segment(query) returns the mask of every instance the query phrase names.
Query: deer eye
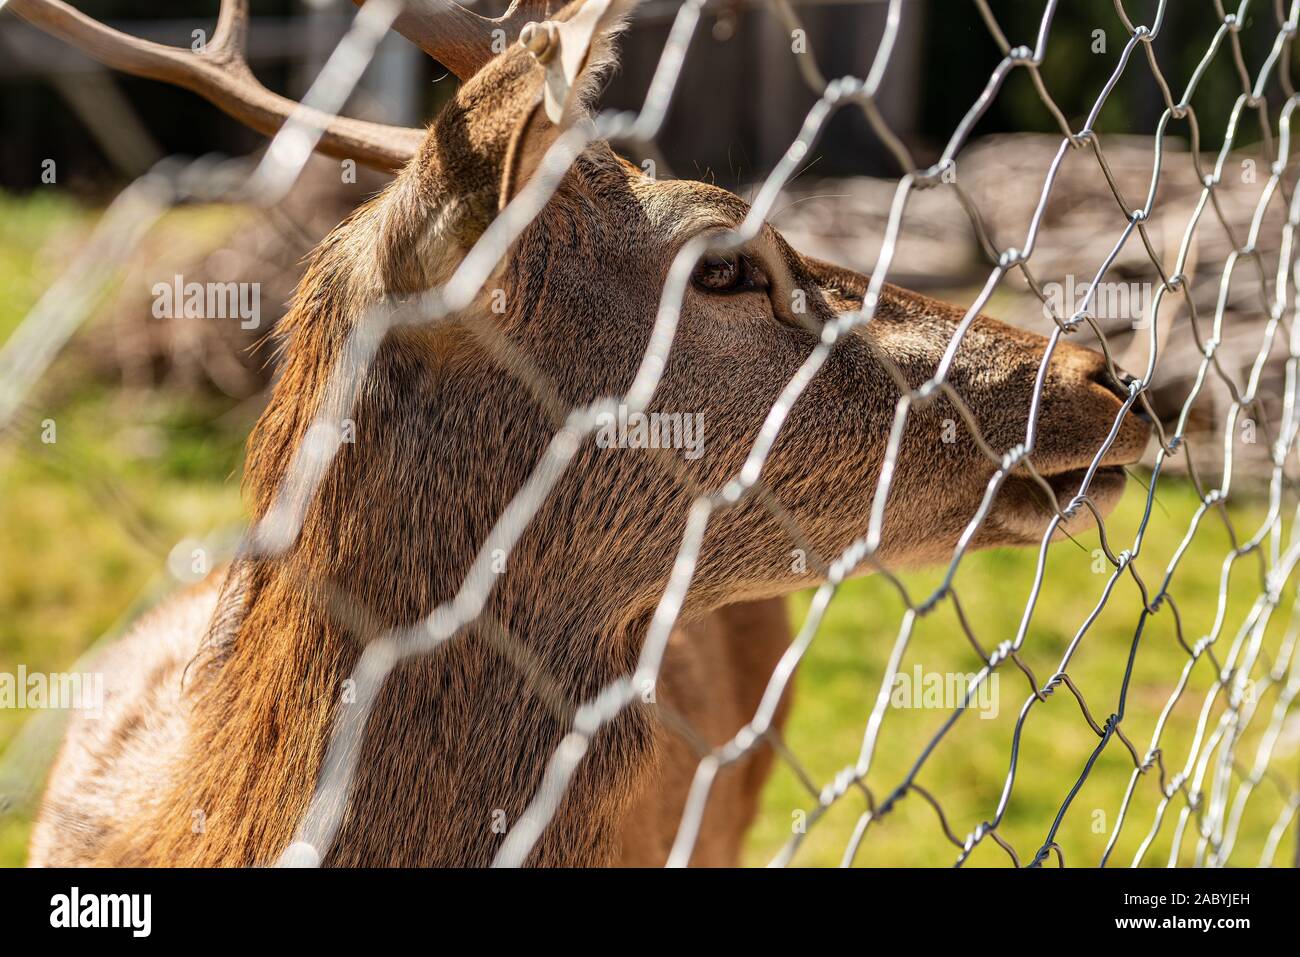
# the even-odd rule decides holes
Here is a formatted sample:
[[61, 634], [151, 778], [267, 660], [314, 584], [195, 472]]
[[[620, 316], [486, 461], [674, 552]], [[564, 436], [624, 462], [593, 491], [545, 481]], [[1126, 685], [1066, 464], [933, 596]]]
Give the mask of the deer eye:
[[766, 278], [750, 259], [740, 254], [720, 255], [709, 254], [705, 256], [697, 265], [692, 276], [692, 283], [702, 291], [718, 294], [729, 294], [766, 288]]

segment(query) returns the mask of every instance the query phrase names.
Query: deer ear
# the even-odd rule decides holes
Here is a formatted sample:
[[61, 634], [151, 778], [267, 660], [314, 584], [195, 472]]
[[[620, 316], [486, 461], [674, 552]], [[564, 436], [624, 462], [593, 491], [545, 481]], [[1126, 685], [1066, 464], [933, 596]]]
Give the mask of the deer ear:
[[518, 43], [543, 68], [542, 94], [520, 121], [508, 147], [503, 168], [498, 207], [502, 209], [527, 182], [558, 135], [576, 121], [585, 118], [601, 83], [617, 63], [613, 40], [624, 27], [633, 3], [626, 0], [580, 0], [565, 7], [553, 20], [528, 24], [522, 29]]
[[592, 98], [615, 61], [613, 40], [632, 5], [628, 0], [575, 0], [545, 23], [527, 25], [518, 42], [499, 54], [463, 85], [432, 126], [419, 153], [398, 178], [385, 199], [380, 228], [380, 265], [385, 287], [392, 292], [416, 291], [444, 280], [455, 260], [476, 241], [498, 213], [528, 182], [548, 150], [565, 128], [586, 116]]
[[524, 26], [519, 42], [545, 67], [544, 103], [548, 120], [562, 128], [585, 111], [599, 83], [614, 63], [613, 37], [624, 28], [631, 4], [610, 0], [587, 0], [565, 7], [556, 20]]

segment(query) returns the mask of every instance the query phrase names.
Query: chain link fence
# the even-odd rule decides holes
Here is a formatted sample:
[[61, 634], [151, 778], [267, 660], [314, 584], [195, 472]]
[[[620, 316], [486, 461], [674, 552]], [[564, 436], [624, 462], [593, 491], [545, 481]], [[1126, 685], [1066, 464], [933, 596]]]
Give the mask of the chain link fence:
[[[340, 709], [310, 808], [281, 864], [318, 865], [343, 821], [369, 715], [387, 677], [404, 658], [428, 654], [484, 621], [497, 556], [508, 554], [604, 416], [648, 410], [666, 366], [693, 266], [711, 249], [738, 246], [755, 236], [838, 110], [858, 109], [900, 169], [863, 307], [838, 316], [781, 392], [740, 470], [722, 487], [702, 491], [691, 507], [669, 581], [651, 620], [636, 668], [585, 701], [560, 703], [573, 718], [522, 818], [511, 823], [495, 857], [497, 866], [521, 866], [556, 813], [595, 736], [657, 680], [711, 520], [751, 498], [768, 509], [760, 476], [789, 412], [843, 338], [871, 321], [914, 195], [949, 190], [963, 208], [991, 266], [931, 379], [899, 396], [867, 534], [838, 555], [818, 558], [825, 577], [752, 718], [735, 737], [701, 755], [668, 864], [689, 864], [717, 776], [758, 749], [771, 748], [805, 786], [809, 811], [773, 863], [790, 864], [821, 821], [852, 794], [864, 803], [842, 855], [843, 864], [872, 863], [872, 834], [903, 806], [928, 805], [958, 865], [990, 841], [1016, 866], [1067, 863], [1057, 833], [1085, 784], [1115, 751], [1131, 768], [1122, 803], [1111, 810], [1101, 857], [1069, 864], [1154, 864], [1158, 841], [1171, 865], [1284, 864], [1300, 800], [1296, 771], [1273, 762], [1281, 740], [1293, 733], [1300, 676], [1292, 595], [1300, 546], [1295, 523], [1297, 357], [1295, 231], [1300, 217], [1290, 139], [1297, 94], [1290, 77], [1300, 3], [1203, 5], [1215, 32], [1191, 76], [1167, 77], [1154, 51], [1170, 4], [1160, 1], [1144, 22], [1117, 0], [1113, 12], [1125, 35], [1113, 72], [1079, 127], [1072, 127], [1039, 72], [1053, 44], [1091, 42], [1052, 31], [1057, 2], [1045, 2], [1037, 35], [1026, 45], [1006, 36], [985, 0], [974, 1], [1002, 58], [933, 164], [924, 167], [882, 118], [874, 99], [891, 64], [903, 0], [892, 0], [868, 75], [827, 80], [813, 48], [791, 43], [803, 79], [818, 98], [784, 157], [757, 188], [745, 222], [723, 238], [688, 242], [672, 264], [647, 348], [628, 391], [576, 408], [555, 410], [556, 431], [535, 469], [500, 516], [456, 594], [414, 627], [391, 629], [368, 641], [353, 676], [356, 702]], [[876, 566], [894, 468], [911, 412], [941, 398], [953, 404], [996, 470], [936, 588], [922, 597], [897, 584], [904, 608], [854, 759], [829, 781], [818, 785], [773, 725], [779, 704], [816, 639], [831, 603], [854, 568]], [[1047, 364], [1063, 338], [1091, 329], [1114, 370], [1116, 360], [1092, 301], [1118, 257], [1142, 248], [1160, 279], [1148, 308], [1146, 367], [1136, 369], [1116, 422], [1073, 499], [1045, 528], [1034, 578], [1015, 634], [987, 649], [963, 610], [957, 573], [1002, 484], [1017, 468], [1033, 470], [1036, 412]], [[26, 400], [59, 352], [90, 314], [101, 290], [168, 205], [196, 198], [274, 208], [301, 174], [329, 116], [340, 111], [383, 36], [402, 11], [401, 0], [368, 0], [297, 110], [258, 160], [165, 161], [117, 197], [78, 257], [0, 350], [0, 427], [16, 433], [30, 414]], [[245, 535], [236, 559], [272, 557], [291, 548], [311, 500], [341, 446], [338, 423], [350, 416], [368, 367], [388, 332], [399, 325], [448, 322], [473, 301], [585, 147], [598, 139], [649, 156], [679, 82], [677, 78], [708, 3], [688, 0], [680, 5], [644, 102], [636, 112], [603, 112], [575, 124], [551, 147], [536, 174], [486, 230], [447, 283], [403, 302], [377, 304], [350, 335], [312, 424], [272, 505]], [[1010, 450], [992, 447], [947, 376], [967, 329], [1013, 275], [1042, 301], [1050, 335], [1024, 440]], [[1024, 72], [1061, 133], [1022, 237], [1000, 243], [956, 172], [962, 153], [986, 108], [1016, 72]], [[982, 664], [961, 698], [897, 781], [873, 773], [891, 742], [890, 696], [921, 620], [943, 607], [952, 609]], [[1130, 409], [1148, 410], [1167, 342], [1191, 338], [1201, 359], [1173, 422], [1161, 428], [1143, 515], [1133, 541], [1112, 540], [1088, 493], [1093, 476]], [[920, 783], [985, 684], [1000, 674], [1023, 675], [1028, 689], [1005, 750], [1007, 768], [999, 800], [969, 833], [955, 829], [944, 806], [949, 796]], [[1042, 221], [1063, 164], [1073, 153], [1092, 162], [1125, 220], [1104, 256], [1073, 267], [1094, 279], [1083, 299], [1062, 310], [1034, 259]], [[1023, 656], [1038, 619], [1048, 545], [1064, 522], [1084, 509], [1098, 518], [1108, 579], [1094, 610], [1081, 622], [1050, 675], [1037, 675]], [[1003, 827], [1028, 768], [1020, 765], [1021, 734], [1048, 699], [1069, 695], [1097, 743], [1075, 778], [1054, 782], [1060, 801], [1036, 847], [1015, 847]], [[1220, 466], [1211, 475], [1188, 469], [1199, 503], [1179, 548], [1158, 580], [1145, 581], [1135, 566], [1168, 463], [1190, 461], [1186, 426], [1198, 396], [1214, 380], [1229, 393]], [[1152, 138], [1149, 190], [1138, 197], [1121, 191], [1095, 125], [1116, 84], [1136, 72], [1158, 88], [1166, 107]], [[1105, 702], [1089, 699], [1070, 675], [1075, 656], [1124, 579], [1141, 594], [1125, 677]], [[1211, 622], [1184, 621], [1176, 595], [1180, 564], [1202, 547], [1201, 526], [1222, 521], [1233, 544], [1222, 560], [1219, 612]], [[1237, 528], [1227, 506], [1244, 483], [1231, 439], [1248, 417], [1267, 435], [1266, 515], [1257, 528]], [[1171, 620], [1186, 659], [1164, 702], [1132, 699], [1129, 682], [1152, 620]], [[1158, 188], [1171, 163], [1191, 163], [1201, 190], [1171, 258], [1150, 231]], [[1216, 194], [1233, 169], [1242, 126], [1256, 118], [1262, 183], [1245, 234], [1225, 216]], [[1242, 377], [1219, 361], [1227, 301], [1241, 272], [1258, 281], [1254, 362]], [[1214, 222], [1230, 237], [1212, 315], [1203, 315], [1192, 295], [1194, 240]], [[1240, 74], [1241, 91], [1229, 116], [1197, 116], [1191, 102], [1202, 77], [1220, 59]], [[1228, 576], [1238, 562], [1258, 572], [1259, 588], [1249, 612], [1234, 630], [1227, 611]], [[1267, 838], [1256, 860], [1235, 853], [1242, 824], [1257, 814], [1261, 789], [1274, 791]], [[1170, 750], [1164, 734], [1169, 715], [1191, 694], [1203, 695], [1189, 748]], [[1247, 64], [1240, 33], [1249, 27], [1276, 37], [1263, 63]], [[1265, 365], [1281, 360], [1284, 382], [1275, 413], [1263, 407]], [[798, 39], [799, 10], [786, 0], [763, 5]], [[1212, 127], [1224, 137], [1214, 161], [1201, 154], [1198, 131]], [[1186, 154], [1164, 148], [1171, 126], [1191, 132]], [[1156, 792], [1150, 820], [1133, 812], [1143, 791]], [[554, 384], [533, 380], [529, 392], [555, 396]], [[1116, 852], [1130, 834], [1140, 836], [1131, 855]], [[1280, 229], [1265, 228], [1266, 213], [1280, 209]], [[1209, 690], [1189, 691], [1203, 675]]]

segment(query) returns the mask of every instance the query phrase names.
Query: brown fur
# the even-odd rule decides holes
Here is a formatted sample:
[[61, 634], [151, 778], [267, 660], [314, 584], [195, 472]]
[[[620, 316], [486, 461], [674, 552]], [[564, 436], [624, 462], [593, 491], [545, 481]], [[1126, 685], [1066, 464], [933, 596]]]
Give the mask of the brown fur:
[[[651, 181], [601, 143], [581, 155], [548, 205], [516, 242], [493, 283], [506, 291], [507, 314], [490, 313], [487, 295], [452, 323], [401, 329], [388, 338], [369, 369], [356, 410], [356, 444], [344, 446], [310, 506], [298, 541], [282, 559], [250, 561], [232, 570], [221, 606], [233, 627], [163, 645], [154, 628], [130, 639], [109, 676], [161, 668], [162, 690], [121, 703], [119, 729], [159, 725], [170, 744], [145, 765], [74, 728], [54, 773], [31, 853], [34, 863], [243, 865], [272, 863], [290, 840], [311, 795], [343, 687], [364, 642], [383, 626], [413, 624], [454, 593], [497, 517], [522, 485], [568, 407], [625, 391], [645, 347], [671, 259], [700, 230], [737, 225], [747, 209], [735, 196], [701, 183]], [[866, 278], [799, 255], [768, 227], [749, 250], [771, 278], [772, 290], [719, 297], [691, 287], [654, 409], [704, 413], [706, 454], [697, 461], [646, 450], [600, 449], [589, 439], [514, 549], [479, 622], [430, 655], [404, 662], [387, 681], [372, 717], [345, 820], [324, 862], [339, 865], [487, 865], [501, 843], [493, 812], [517, 821], [578, 703], [634, 667], [696, 493], [720, 487], [740, 466], [777, 394], [814, 347], [821, 323], [861, 304]], [[788, 515], [813, 555], [834, 556], [865, 530], [898, 394], [890, 363], [915, 386], [931, 377], [962, 311], [888, 286], [871, 323], [839, 344], [786, 421], [762, 477], [768, 508], [755, 496], [714, 516], [653, 703], [636, 704], [600, 732], [529, 862], [541, 865], [660, 864], [668, 854], [700, 748], [724, 742], [748, 720], [789, 637], [781, 596], [821, 580], [815, 564], [793, 571]], [[250, 441], [245, 481], [255, 516], [264, 513], [316, 408], [351, 327], [372, 302], [442, 282], [495, 214], [511, 163], [522, 182], [556, 132], [537, 110], [542, 68], [515, 46], [466, 84], [393, 185], [334, 232], [318, 250], [288, 318], [282, 375]], [[901, 447], [879, 559], [898, 568], [948, 557], [995, 469], [961, 425], [952, 444], [939, 439], [955, 410], [944, 400], [916, 407]], [[1063, 342], [1047, 374], [1034, 462], [1066, 499], [1120, 408], [1097, 355]], [[949, 377], [994, 449], [1021, 443], [1044, 339], [980, 317], [967, 332]], [[693, 861], [735, 864], [772, 756], [764, 750], [720, 776]], [[1050, 512], [1025, 478], [1007, 484], [972, 546], [1036, 543]], [[1147, 441], [1146, 425], [1127, 419], [1105, 464], [1133, 461]], [[1099, 472], [1091, 494], [1103, 509], [1118, 498], [1123, 474]], [[700, 734], [693, 748], [666, 720], [670, 708]], [[793, 289], [807, 292], [808, 314], [790, 312]], [[197, 656], [181, 694], [176, 665]]]

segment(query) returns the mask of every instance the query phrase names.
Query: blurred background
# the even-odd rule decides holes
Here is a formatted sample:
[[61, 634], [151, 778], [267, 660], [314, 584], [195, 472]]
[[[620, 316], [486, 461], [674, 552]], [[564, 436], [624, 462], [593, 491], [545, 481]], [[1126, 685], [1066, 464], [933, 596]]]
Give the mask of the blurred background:
[[[0, 186], [17, 191], [39, 185], [40, 160], [55, 155], [67, 165], [65, 183], [102, 196], [141, 172], [145, 146], [164, 154], [245, 153], [259, 146], [260, 137], [194, 95], [156, 82], [109, 73], [82, 54], [7, 15], [1, 29], [4, 143], [0, 145]], [[686, 60], [672, 115], [657, 142], [679, 176], [713, 176], [724, 186], [744, 185], [769, 171], [792, 140], [815, 97], [799, 77], [787, 29], [761, 2], [710, 2]], [[905, 2], [897, 42], [879, 99], [883, 117], [923, 164], [932, 163], [1002, 58], [974, 2]], [[259, 79], [280, 93], [300, 97], [346, 29], [355, 9], [349, 0], [270, 0], [254, 3], [248, 54]], [[1052, 46], [1041, 70], [1046, 85], [1066, 116], [1081, 119], [1092, 106], [1127, 37], [1110, 0], [1077, 0], [1055, 12], [1052, 35], [1066, 41]], [[386, 40], [349, 107], [349, 114], [407, 126], [426, 123], [454, 90], [455, 78], [395, 33]], [[824, 76], [867, 75], [888, 11], [884, 0], [797, 0], [794, 4]], [[136, 36], [189, 47], [195, 30], [213, 30], [216, 3], [199, 0], [78, 0], [76, 8]], [[621, 109], [638, 107], [679, 4], [673, 0], [644, 0], [623, 48], [621, 66], [602, 102]], [[846, 109], [833, 120], [818, 148], [818, 175], [898, 175], [896, 165], [858, 112]], [[1210, 1], [1170, 4], [1153, 51], [1174, 86], [1185, 82], [1207, 48], [1219, 20]], [[1134, 69], [1110, 96], [1096, 126], [1101, 133], [1152, 133], [1165, 104], [1148, 71]], [[1055, 132], [1056, 126], [1025, 75], [1015, 73], [980, 121], [978, 133]], [[1225, 117], [1242, 85], [1229, 56], [1201, 81], [1194, 106], [1207, 117]], [[1042, 13], [1039, 2], [995, 2], [990, 6], [1012, 43], [1033, 43]], [[1258, 4], [1240, 35], [1246, 62], [1256, 67], [1263, 62], [1277, 33], [1271, 4]], [[1217, 149], [1225, 132], [1219, 122], [1202, 131], [1204, 149]], [[473, 9], [493, 16], [506, 6], [485, 0]], [[1134, 19], [1154, 11], [1155, 3], [1130, 3]], [[1093, 52], [1095, 29], [1105, 33], [1105, 52]], [[135, 128], [113, 111], [130, 106]]]
[[[62, 671], [178, 584], [192, 579], [182, 558], [196, 541], [227, 552], [239, 533], [241, 448], [275, 371], [272, 330], [314, 245], [386, 178], [316, 158], [284, 201], [269, 210], [192, 202], [170, 210], [142, 241], [0, 442], [0, 670]], [[1214, 203], [1194, 235], [1186, 268], [1203, 338], [1220, 307], [1221, 369], [1241, 384], [1263, 348], [1259, 433], [1223, 435], [1231, 390], [1214, 374], [1186, 413], [1186, 453], [1168, 461], [1150, 505], [1142, 472], [1107, 530], [1113, 548], [1131, 547], [1148, 508], [1152, 515], [1135, 568], [1157, 583], [1185, 538], [1191, 543], [1173, 578], [1182, 630], [1165, 614], [1147, 623], [1125, 726], [1141, 750], [1188, 663], [1186, 641], [1240, 627], [1262, 587], [1259, 554], [1224, 560], [1270, 518], [1268, 440], [1282, 410], [1287, 336], [1266, 341], [1266, 307], [1295, 176], [1289, 168], [1260, 222], [1261, 269], [1237, 267], [1219, 303], [1225, 262], [1248, 231], [1267, 180], [1287, 80], [1265, 87], [1274, 129], [1267, 141], [1252, 111], [1243, 113]], [[266, 141], [188, 91], [113, 73], [0, 10], [0, 342], [10, 335], [83, 244], [109, 202], [164, 155], [256, 154]], [[707, 2], [654, 156], [655, 176], [704, 179], [748, 197], [788, 148], [816, 97], [801, 77], [787, 27], [760, 1]], [[970, 207], [942, 186], [912, 194], [889, 280], [967, 306], [993, 268], [979, 231], [998, 249], [1022, 245], [1062, 135], [1027, 70], [1013, 70], [962, 143], [955, 174]], [[800, 675], [788, 745], [797, 762], [778, 771], [752, 845], [754, 863], [770, 859], [814, 806], [816, 788], [853, 761], [906, 605], [888, 582], [856, 581], [838, 597]], [[1068, 151], [1046, 206], [1032, 266], [1041, 283], [1090, 283], [1125, 229], [1125, 211], [1145, 204], [1165, 100], [1144, 53], [1137, 51], [1094, 120], [1113, 183], [1088, 146]], [[1003, 57], [977, 4], [952, 0], [904, 2], [896, 47], [877, 102], [883, 120], [923, 168], [936, 161]], [[1031, 687], [1022, 673], [1003, 671], [999, 717], [958, 722], [920, 777], [939, 802], [905, 801], [863, 842], [858, 864], [951, 864], [959, 839], [993, 814], [1009, 770], [1015, 719]], [[799, 250], [870, 273], [902, 169], [856, 108], [837, 112], [770, 218]], [[1192, 150], [1212, 169], [1246, 73], [1253, 81], [1278, 37], [1274, 3], [1257, 3], [1239, 30], [1241, 62], [1226, 41], [1209, 62], [1190, 102], [1200, 123], [1172, 120], [1164, 134], [1148, 247], [1134, 237], [1119, 250], [1104, 279], [1148, 294], [1160, 277], [1152, 256], [1169, 269], [1203, 193]], [[1041, 685], [1075, 637], [1085, 636], [1069, 671], [1102, 721], [1113, 709], [1143, 603], [1128, 575], [1102, 603], [1111, 567], [1096, 568], [1097, 534], [1052, 548], [1025, 655]], [[1097, 741], [1076, 702], [1059, 695], [1039, 704], [1024, 728], [1016, 784], [1001, 834], [1024, 860], [1032, 858]], [[1112, 0], [1077, 0], [1056, 10], [1040, 76], [1071, 129], [1079, 130], [1118, 63], [1128, 35]], [[271, 89], [299, 99], [347, 28], [356, 8], [344, 0], [254, 1], [248, 56], [257, 77]], [[448, 72], [394, 33], [383, 42], [345, 113], [401, 126], [426, 124], [456, 90]], [[17, 865], [58, 717], [0, 710], [0, 750], [8, 746], [0, 818], [0, 864]], [[955, 581], [963, 610], [987, 649], [1014, 636], [1031, 589], [1036, 554], [998, 552], [968, 556]], [[885, 27], [887, 4], [873, 0], [792, 0], [823, 76], [868, 75]], [[1134, 768], [1128, 751], [1110, 747], [1076, 799], [1057, 839], [1067, 864], [1097, 864]], [[152, 285], [173, 277], [261, 283], [262, 322], [255, 328], [152, 318]], [[77, 0], [77, 8], [130, 34], [184, 47], [215, 25], [215, 1]], [[602, 106], [634, 110], [641, 104], [679, 2], [646, 0], [635, 14]], [[1207, 52], [1224, 13], [1213, 0], [1169, 4], [1152, 53], [1176, 98]], [[1171, 429], [1202, 367], [1202, 351], [1181, 296], [1160, 314], [1162, 354], [1150, 397]], [[1300, 728], [1290, 721], [1239, 840], [1244, 862], [1253, 864], [1295, 784]], [[891, 714], [869, 786], [877, 797], [897, 785], [948, 713], [925, 709]], [[977, 671], [950, 600], [919, 620], [904, 669]], [[836, 864], [866, 799], [850, 795], [803, 842], [795, 863]], [[1151, 314], [1096, 315], [1115, 359], [1135, 373], [1147, 368]], [[1172, 767], [1184, 761], [1212, 670], [1194, 667], [1162, 740]], [[986, 312], [1045, 333], [1051, 327], [1042, 302], [1015, 272], [994, 293]], [[1140, 780], [1116, 858], [1127, 862], [1151, 824], [1160, 797], [1154, 771]], [[1044, 4], [1012, 0], [988, 4], [1010, 45], [1035, 43]], [[1230, 504], [1204, 513], [1198, 491], [1222, 482], [1225, 448], [1236, 457]], [[932, 572], [903, 579], [918, 604], [941, 580]], [[1007, 864], [1008, 852], [986, 840], [970, 863]], [[1130, 2], [1133, 22], [1149, 23], [1157, 4]], [[45, 420], [58, 422], [58, 443], [38, 441]], [[1164, 862], [1167, 825], [1146, 862]], [[1280, 614], [1270, 641], [1284, 642], [1289, 616]], [[1294, 72], [1290, 45], [1277, 73]]]

